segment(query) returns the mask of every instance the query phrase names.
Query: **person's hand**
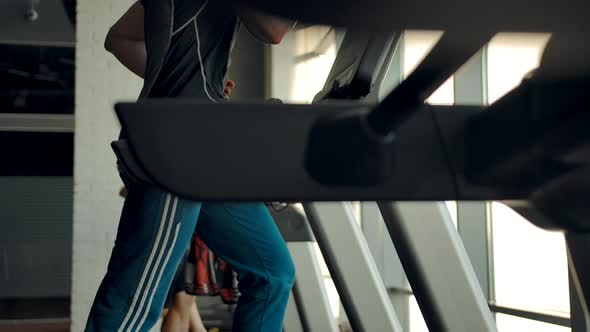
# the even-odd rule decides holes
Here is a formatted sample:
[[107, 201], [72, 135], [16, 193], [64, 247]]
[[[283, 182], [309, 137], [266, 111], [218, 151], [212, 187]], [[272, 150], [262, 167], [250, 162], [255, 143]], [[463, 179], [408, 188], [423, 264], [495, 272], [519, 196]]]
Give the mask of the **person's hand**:
[[127, 196], [128, 191], [126, 187], [122, 187], [120, 190], [119, 195], [124, 198], [128, 197]]
[[231, 94], [232, 89], [235, 87], [235, 82], [231, 80], [227, 80], [224, 89], [224, 95], [225, 93], [226, 97], [229, 97]]

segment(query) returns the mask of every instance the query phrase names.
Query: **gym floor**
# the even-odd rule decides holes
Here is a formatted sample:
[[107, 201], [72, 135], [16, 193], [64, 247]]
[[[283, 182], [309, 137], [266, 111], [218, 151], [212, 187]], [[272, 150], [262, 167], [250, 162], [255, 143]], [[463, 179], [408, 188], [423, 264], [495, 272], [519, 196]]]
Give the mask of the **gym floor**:
[[[28, 299], [4, 299], [0, 300], [0, 332], [70, 332], [70, 298], [64, 298], [42, 299], [30, 298]], [[199, 310], [205, 325], [210, 328], [217, 328], [221, 332], [231, 330], [232, 311], [232, 307], [222, 304], [217, 297], [199, 297], [198, 301], [199, 305]]]
[[69, 298], [37, 299], [33, 297], [28, 299], [4, 299], [0, 300], [0, 332], [68, 332], [70, 324], [70, 302]]

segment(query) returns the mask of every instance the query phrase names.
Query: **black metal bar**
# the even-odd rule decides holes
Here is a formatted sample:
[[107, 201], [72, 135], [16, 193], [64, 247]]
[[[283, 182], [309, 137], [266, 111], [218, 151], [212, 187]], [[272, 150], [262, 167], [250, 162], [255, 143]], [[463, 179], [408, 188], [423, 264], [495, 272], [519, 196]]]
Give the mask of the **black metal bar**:
[[[499, 185], [519, 186], [521, 181], [543, 183], [555, 173], [559, 174], [572, 163], [567, 161], [566, 155], [578, 146], [583, 146], [590, 141], [590, 135], [587, 130], [590, 119], [585, 101], [590, 85], [590, 80], [544, 81], [533, 78], [524, 81], [521, 85], [490, 106], [488, 110], [475, 116], [465, 126], [466, 157], [465, 162], [466, 174], [471, 181], [478, 183], [493, 183]], [[500, 131], [504, 135], [496, 135]]]
[[424, 101], [488, 42], [494, 34], [487, 32], [469, 35], [447, 32], [441, 38], [427, 56], [410, 75], [387, 97], [373, 110], [369, 113], [367, 120], [370, 127], [376, 133], [384, 136], [397, 129], [412, 115], [420, 110], [420, 106]]
[[[502, 306], [496, 304], [490, 303], [489, 306], [491, 311], [496, 313], [500, 313], [504, 314], [523, 318], [531, 320], [540, 321], [545, 323], [563, 326], [567, 327], [571, 327], [571, 322], [570, 318], [560, 316], [514, 308]], [[413, 291], [405, 288], [397, 287], [389, 287], [388, 291], [397, 293], [409, 296], [414, 295]]]
[[568, 262], [572, 284], [570, 289], [575, 291], [577, 295], [578, 309], [571, 314], [577, 314], [576, 319], [576, 323], [581, 320], [586, 320], [585, 324], [589, 324], [588, 320], [590, 315], [589, 309], [590, 299], [590, 267], [588, 263], [590, 260], [590, 233], [582, 233], [566, 232], [565, 236], [568, 253]]
[[266, 10], [281, 15], [310, 23], [320, 23], [337, 26], [360, 27], [367, 29], [381, 29], [385, 31], [413, 29], [440, 30], [458, 30], [467, 33], [474, 30], [489, 29], [496, 31], [531, 32], [576, 31], [588, 31], [587, 13], [590, 12], [590, 3], [586, 0], [547, 0], [541, 5], [536, 0], [498, 0], [494, 1], [478, 0], [448, 0], [443, 2], [434, 0], [367, 0], [363, 1], [353, 0], [285, 0], [280, 2], [272, 0], [232, 0], [232, 2]]
[[295, 301], [295, 305], [297, 310], [302, 327], [303, 331], [306, 332], [311, 332], [311, 330], [309, 324], [309, 320], [303, 307], [303, 303], [301, 293], [301, 288], [297, 280], [296, 279], [292, 289], [293, 296]]
[[504, 314], [518, 317], [526, 319], [544, 322], [549, 324], [558, 325], [566, 327], [571, 327], [571, 321], [569, 318], [543, 313], [536, 312], [513, 308], [501, 306], [494, 304], [489, 304], [490, 309], [492, 312]]
[[582, 301], [581, 295], [578, 289], [579, 280], [577, 280], [576, 272], [571, 268], [571, 257], [567, 257], [570, 264], [568, 279], [569, 279], [569, 290], [571, 326], [572, 332], [587, 332], [590, 327], [590, 319], [587, 310], [585, 301]]
[[410, 296], [414, 295], [413, 291], [411, 289], [402, 287], [389, 287], [388, 286], [387, 291], [391, 293], [395, 293], [403, 295]]

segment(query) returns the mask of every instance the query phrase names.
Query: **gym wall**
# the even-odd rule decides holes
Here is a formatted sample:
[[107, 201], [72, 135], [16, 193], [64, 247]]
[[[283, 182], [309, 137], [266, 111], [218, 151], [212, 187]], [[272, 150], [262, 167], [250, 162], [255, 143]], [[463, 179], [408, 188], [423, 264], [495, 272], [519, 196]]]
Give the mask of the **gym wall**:
[[74, 30], [68, 19], [61, 0], [38, 1], [31, 9], [31, 0], [2, 0], [0, 3], [0, 20], [1, 24], [0, 35], [0, 41], [11, 44], [46, 45], [53, 45], [70, 46], [74, 44]]
[[[22, 301], [29, 304], [47, 297], [63, 299], [70, 295], [71, 262], [73, 137], [68, 125], [73, 116], [74, 100], [73, 91], [74, 29], [68, 20], [61, 0], [44, 1], [14, 0], [2, 0], [0, 4], [0, 61], [2, 69], [0, 75], [0, 143], [0, 208], [0, 314], [3, 318], [11, 317], [15, 302]], [[66, 125], [59, 128], [52, 127], [57, 122]], [[41, 283], [39, 275], [44, 275]]]
[[116, 59], [104, 50], [104, 39], [109, 28], [132, 4], [134, 0], [78, 0], [77, 22], [75, 112], [74, 189], [71, 310], [71, 331], [82, 331], [97, 288], [105, 271], [113, 245], [117, 227], [117, 223], [123, 201], [117, 194], [122, 185], [116, 170], [114, 155], [108, 144], [118, 136], [119, 126], [113, 111], [113, 103], [118, 100], [136, 100], [142, 82], [117, 63]]

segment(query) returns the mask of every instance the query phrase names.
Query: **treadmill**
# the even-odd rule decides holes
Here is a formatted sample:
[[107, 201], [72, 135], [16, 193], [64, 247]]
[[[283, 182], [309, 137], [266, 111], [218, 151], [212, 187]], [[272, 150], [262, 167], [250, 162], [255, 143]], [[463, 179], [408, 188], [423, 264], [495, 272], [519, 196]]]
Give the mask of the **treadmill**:
[[[322, 102], [323, 96], [314, 105], [240, 104], [207, 104], [183, 100], [153, 100], [118, 104], [115, 111], [127, 133], [126, 152], [118, 155], [142, 180], [189, 199], [212, 201], [278, 201], [297, 202], [378, 201], [380, 210], [430, 331], [494, 331], [495, 326], [464, 249], [447, 222], [418, 223], [407, 220], [437, 220], [433, 216], [441, 211], [434, 206], [417, 213], [391, 201], [495, 200], [504, 201], [539, 227], [565, 231], [574, 288], [579, 295], [582, 319], [588, 328], [588, 302], [590, 298], [590, 275], [588, 241], [590, 209], [584, 198], [590, 196], [589, 109], [584, 97], [590, 87], [590, 49], [585, 44], [587, 23], [575, 15], [564, 21], [564, 13], [574, 10], [562, 4], [552, 18], [534, 16], [529, 22], [499, 18], [498, 27], [525, 27], [530, 23], [531, 31], [537, 31], [543, 22], [555, 31], [546, 49], [539, 69], [524, 80], [521, 85], [490, 106], [436, 106], [425, 104], [424, 100], [486, 44], [497, 29], [465, 30], [449, 29], [413, 73], [378, 104], [340, 98], [336, 101]], [[325, 224], [324, 219], [347, 219], [351, 212], [345, 207], [308, 203], [305, 208], [310, 224]], [[367, 324], [354, 314], [354, 303], [345, 304], [344, 295], [343, 304], [354, 331], [369, 331]], [[422, 245], [429, 240], [426, 230], [445, 236], [444, 247], [432, 248]], [[325, 96], [346, 95], [346, 85], [343, 79], [326, 91]], [[437, 265], [436, 251], [453, 252], [449, 266]], [[395, 315], [385, 304], [386, 315], [394, 331], [400, 330]], [[579, 11], [588, 4], [571, 0], [567, 2]], [[209, 154], [209, 164], [200, 164], [196, 155]], [[393, 23], [376, 20], [375, 26], [381, 30]], [[216, 144], [203, 146], [189, 143], [206, 139]], [[457, 20], [436, 23], [455, 28]], [[332, 15], [325, 20], [336, 24], [342, 18]], [[430, 271], [444, 269], [442, 276], [431, 277]], [[500, 132], [506, 135], [492, 139], [486, 133]], [[277, 156], [264, 151], [290, 151]], [[314, 228], [316, 240], [325, 234]], [[265, 0], [251, 2], [265, 7]], [[298, 11], [297, 15], [305, 16], [307, 12]]]

